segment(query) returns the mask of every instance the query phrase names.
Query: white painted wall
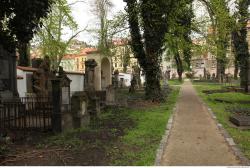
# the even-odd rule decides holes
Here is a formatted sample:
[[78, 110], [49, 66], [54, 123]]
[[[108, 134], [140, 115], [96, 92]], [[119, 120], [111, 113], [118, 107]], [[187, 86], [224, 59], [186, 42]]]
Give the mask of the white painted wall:
[[[119, 73], [119, 82], [120, 82], [122, 77], [124, 79], [124, 83], [125, 87], [130, 87], [131, 86], [132, 74], [126, 73]], [[141, 80], [142, 86], [144, 84], [145, 80], [145, 76], [141, 76], [141, 78], [140, 76]], [[120, 83], [119, 84], [120, 87]]]
[[22, 71], [24, 70], [17, 69], [17, 76], [19, 76], [23, 78], [24, 79], [18, 79], [17, 82], [17, 89], [20, 97], [25, 97], [27, 92], [27, 74], [32, 74], [32, 72]]
[[131, 85], [132, 75], [131, 74], [123, 73], [119, 73], [119, 81], [120, 83], [122, 77], [124, 79], [124, 83], [125, 87], [129, 87]]
[[72, 81], [70, 86], [71, 92], [71, 96], [74, 92], [83, 91], [84, 91], [84, 75], [82, 74], [76, 74], [70, 73], [66, 73], [68, 78]]
[[[78, 73], [68, 73], [66, 72], [67, 75], [72, 82], [71, 83], [71, 95], [75, 92], [80, 91], [84, 91], [84, 74]], [[27, 96], [27, 74], [33, 74], [33, 72], [24, 71], [19, 69], [17, 69], [17, 76], [19, 76], [23, 78], [24, 79], [18, 79], [17, 82], [17, 86], [18, 92], [20, 97], [24, 97]]]

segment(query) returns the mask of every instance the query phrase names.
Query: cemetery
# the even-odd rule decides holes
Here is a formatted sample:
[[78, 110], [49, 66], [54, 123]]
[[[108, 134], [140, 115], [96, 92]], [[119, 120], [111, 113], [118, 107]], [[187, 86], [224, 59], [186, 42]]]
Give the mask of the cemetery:
[[14, 0], [2, 1], [0, 7], [0, 166], [198, 166], [250, 166], [250, 17], [250, 1], [246, 0], [229, 2], [225, 0], [182, 0], [178, 1], [130, 0], [86, 0], [82, 1], [70, 0], [40, 0], [26, 1]]

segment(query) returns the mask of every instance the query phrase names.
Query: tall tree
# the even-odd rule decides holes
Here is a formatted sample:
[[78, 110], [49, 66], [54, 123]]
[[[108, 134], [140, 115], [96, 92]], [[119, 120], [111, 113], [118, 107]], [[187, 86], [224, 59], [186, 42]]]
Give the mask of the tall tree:
[[[68, 48], [69, 47], [72, 40], [80, 33], [86, 29], [78, 31], [77, 30], [78, 26], [74, 19], [72, 15], [70, 6], [67, 2], [67, 0], [57, 0], [55, 4], [54, 3], [52, 7], [52, 11], [45, 20], [44, 18], [43, 21], [42, 27], [39, 32], [38, 32], [36, 37], [35, 42], [38, 42], [38, 45], [42, 52], [43, 56], [47, 55], [50, 58], [52, 66], [51, 68], [56, 71], [57, 71], [61, 61], [63, 57], [66, 53]], [[72, 35], [70, 35], [67, 39], [63, 38], [63, 30], [68, 29], [72, 30]]]
[[225, 69], [228, 62], [226, 55], [227, 55], [227, 50], [229, 46], [230, 37], [232, 29], [232, 17], [230, 16], [229, 5], [229, 1], [225, 0], [199, 0], [204, 3], [207, 8], [209, 14], [211, 19], [212, 25], [212, 29], [214, 39], [216, 46], [217, 73], [217, 79], [221, 82], [223, 82], [223, 78], [225, 74]]
[[[163, 97], [160, 84], [161, 74], [160, 66], [162, 58], [163, 48], [165, 38], [165, 34], [168, 30], [168, 26], [167, 21], [168, 15], [171, 11], [171, 5], [175, 2], [170, 1], [160, 0], [157, 1], [153, 0], [140, 0], [139, 3], [135, 0], [124, 0], [127, 4], [127, 10], [129, 17], [129, 23], [132, 42], [132, 48], [135, 55], [142, 69], [144, 70], [146, 78], [146, 82], [145, 95], [147, 99], [151, 99], [153, 101], [159, 101], [163, 99]], [[141, 35], [141, 29], [144, 32]]]
[[98, 18], [99, 22], [98, 38], [99, 38], [98, 46], [99, 50], [105, 54], [107, 54], [108, 50], [108, 28], [109, 24], [108, 15], [109, 11], [112, 7], [113, 5], [111, 1], [109, 0], [95, 0], [94, 3], [94, 11]]
[[249, 72], [249, 60], [250, 56], [249, 55], [249, 51], [247, 39], [247, 24], [249, 17], [249, 13], [248, 8], [250, 4], [250, 1], [248, 0], [238, 0], [237, 2], [238, 12], [238, 16], [236, 22], [238, 19], [238, 30], [233, 31], [232, 35], [233, 43], [235, 48], [236, 60], [239, 65], [240, 69], [240, 81], [241, 87], [245, 89], [246, 92], [248, 92], [248, 88], [249, 78], [248, 80]]
[[166, 35], [166, 47], [168, 52], [168, 56], [172, 56], [175, 61], [179, 78], [179, 80], [182, 80], [182, 75], [185, 69], [186, 70], [190, 71], [191, 66], [192, 46], [191, 34], [192, 32], [192, 20], [194, 16], [192, 8], [192, 0], [182, 0], [175, 3], [175, 7], [174, 8], [176, 9], [175, 13], [170, 14], [169, 21], [169, 30]]
[[[15, 48], [18, 47], [18, 44], [28, 44], [33, 37], [39, 27], [41, 22], [41, 18], [45, 18], [50, 11], [50, 7], [53, 2], [53, 0], [11, 0], [12, 1], [6, 0], [1, 0], [0, 11], [0, 44], [6, 49], [14, 53]], [[28, 63], [27, 58], [24, 59], [25, 64]]]

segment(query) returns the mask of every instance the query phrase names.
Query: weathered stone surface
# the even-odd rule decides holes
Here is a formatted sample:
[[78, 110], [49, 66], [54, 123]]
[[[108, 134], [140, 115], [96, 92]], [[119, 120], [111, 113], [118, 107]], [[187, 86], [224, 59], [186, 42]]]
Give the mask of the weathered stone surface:
[[95, 80], [94, 81], [95, 77], [95, 68], [97, 65], [96, 61], [94, 59], [90, 59], [90, 60], [85, 61], [85, 68], [86, 66], [85, 73], [85, 91], [91, 91], [95, 90], [95, 82], [94, 84]]
[[73, 117], [73, 124], [74, 128], [79, 128], [88, 125], [90, 122], [90, 116], [87, 110], [88, 102], [88, 98], [85, 92], [77, 92], [72, 96], [71, 101], [71, 109]]
[[107, 88], [106, 91], [106, 105], [115, 105], [115, 89], [111, 86]]
[[231, 116], [229, 120], [234, 124], [238, 126], [250, 126], [250, 116], [238, 115], [235, 115]]

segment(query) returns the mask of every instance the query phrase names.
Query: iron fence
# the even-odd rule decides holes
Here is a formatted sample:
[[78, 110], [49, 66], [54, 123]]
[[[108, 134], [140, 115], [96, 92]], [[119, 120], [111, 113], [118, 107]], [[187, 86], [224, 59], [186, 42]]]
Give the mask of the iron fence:
[[2, 101], [2, 103], [0, 103], [0, 127], [1, 129], [30, 130], [38, 130], [47, 131], [52, 129], [51, 121], [53, 108], [51, 98], [47, 97], [25, 97], [23, 98], [19, 98], [16, 100], [6, 101]]

